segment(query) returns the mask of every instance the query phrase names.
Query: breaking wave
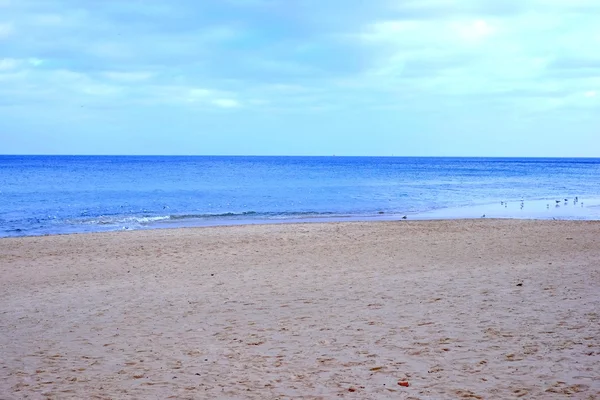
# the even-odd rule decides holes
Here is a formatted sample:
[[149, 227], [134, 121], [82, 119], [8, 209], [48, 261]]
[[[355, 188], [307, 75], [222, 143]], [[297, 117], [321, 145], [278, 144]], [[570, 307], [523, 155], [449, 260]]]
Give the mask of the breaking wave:
[[198, 220], [226, 220], [263, 219], [268, 220], [314, 218], [322, 218], [338, 216], [345, 216], [340, 214], [331, 212], [267, 212], [245, 211], [243, 212], [209, 213], [187, 214], [179, 214], [156, 216], [150, 216], [146, 215], [140, 216], [109, 216], [105, 215], [94, 217], [72, 219], [64, 222], [69, 224], [82, 225], [96, 225], [109, 226], [113, 225], [124, 226], [147, 226], [159, 223], [180, 222]]

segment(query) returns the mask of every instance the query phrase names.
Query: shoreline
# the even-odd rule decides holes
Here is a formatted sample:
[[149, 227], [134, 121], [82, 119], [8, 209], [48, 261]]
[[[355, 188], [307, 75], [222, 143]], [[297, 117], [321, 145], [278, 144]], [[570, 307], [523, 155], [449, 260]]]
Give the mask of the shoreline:
[[259, 398], [437, 399], [442, 398], [593, 398], [600, 395], [600, 272], [600, 221], [549, 221], [477, 219], [466, 220], [257, 225], [116, 232], [0, 239], [0, 350], [0, 392], [9, 400], [28, 397], [76, 398]]
[[[13, 234], [0, 235], [0, 239], [11, 237], [30, 237], [124, 231], [145, 231], [159, 229], [197, 228], [216, 226], [233, 226], [312, 223], [377, 222], [390, 221], [404, 221], [404, 216], [410, 221], [437, 221], [470, 220], [485, 218], [490, 219], [523, 220], [567, 220], [600, 221], [600, 198], [586, 199], [585, 208], [583, 203], [571, 204], [571, 202], [555, 203], [548, 200], [528, 200], [527, 202], [513, 201], [509, 203], [501, 202], [479, 204], [467, 206], [449, 207], [420, 212], [397, 213], [393, 212], [382, 212], [378, 214], [362, 215], [326, 215], [277, 217], [273, 218], [253, 217], [246, 216], [248, 212], [237, 214], [231, 216], [181, 219], [178, 215], [170, 216], [123, 217], [123, 221], [115, 225], [103, 223], [99, 224], [71, 224], [50, 232], [44, 231], [23, 234], [21, 230]], [[143, 223], [136, 223], [136, 219], [152, 221]], [[124, 222], [130, 219], [130, 223]]]
[[134, 229], [119, 229], [99, 231], [90, 231], [38, 234], [15, 236], [0, 236], [0, 243], [4, 240], [15, 240], [33, 238], [103, 235], [110, 235], [158, 232], [164, 231], [169, 232], [202, 230], [206, 229], [266, 227], [273, 226], [285, 226], [289, 227], [311, 225], [336, 225], [383, 224], [392, 223], [415, 224], [466, 222], [480, 221], [485, 222], [529, 222], [534, 223], [539, 222], [544, 223], [548, 222], [557, 223], [600, 223], [600, 219], [550, 219], [505, 217], [491, 218], [474, 217], [438, 218], [424, 218], [404, 219], [396, 217], [373, 217], [369, 218], [355, 217], [342, 218], [332, 218], [276, 220], [261, 220], [225, 221], [218, 223], [198, 224], [167, 226], [156, 226]]

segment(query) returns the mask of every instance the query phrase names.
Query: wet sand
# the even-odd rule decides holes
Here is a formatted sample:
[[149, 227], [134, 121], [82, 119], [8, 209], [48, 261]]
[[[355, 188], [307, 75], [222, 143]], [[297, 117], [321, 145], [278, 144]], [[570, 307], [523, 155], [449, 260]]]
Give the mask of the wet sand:
[[286, 399], [290, 398], [405, 399], [593, 399], [600, 398], [600, 222], [493, 220], [457, 220], [236, 226], [0, 239], [0, 399]]

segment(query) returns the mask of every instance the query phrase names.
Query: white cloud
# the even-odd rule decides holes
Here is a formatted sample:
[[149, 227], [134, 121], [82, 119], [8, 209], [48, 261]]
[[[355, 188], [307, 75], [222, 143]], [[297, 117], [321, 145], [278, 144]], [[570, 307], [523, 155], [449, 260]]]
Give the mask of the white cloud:
[[484, 39], [494, 33], [495, 29], [490, 24], [484, 20], [479, 19], [479, 20], [457, 23], [453, 24], [454, 29], [458, 32], [459, 37], [466, 41], [478, 41]]
[[15, 69], [19, 66], [20, 63], [19, 60], [14, 59], [4, 58], [5, 59], [0, 59], [0, 71], [7, 71]]
[[[84, 5], [74, 9], [66, 2], [51, 11], [32, 2], [12, 2], [22, 13], [10, 16], [20, 31], [27, 32], [22, 45], [14, 40], [15, 57], [23, 60], [19, 68], [27, 72], [30, 84], [53, 87], [59, 72], [50, 70], [54, 65], [82, 74], [64, 85], [86, 96], [130, 96], [131, 102], [230, 108], [241, 107], [258, 109], [266, 104], [305, 109], [312, 104], [334, 104], [340, 107], [386, 106], [418, 97], [433, 102], [441, 96], [452, 96], [453, 101], [476, 96], [496, 96], [507, 102], [535, 98], [567, 98], [569, 102], [600, 86], [595, 67], [578, 68], [557, 62], [564, 59], [587, 60], [596, 57], [600, 42], [600, 33], [593, 10], [600, 10], [597, 0], [508, 0], [498, 1], [464, 0], [374, 0], [366, 9], [351, 0], [340, 14], [334, 14], [332, 4], [347, 4], [340, 0], [325, 4], [310, 0], [303, 7], [304, 12], [286, 14], [283, 5], [271, 0], [229, 0], [229, 5], [210, 16], [212, 8], [192, 2], [172, 6], [165, 3], [157, 9], [136, 13], [136, 5], [106, 1], [94, 8]], [[185, 18], [189, 11], [209, 15], [201, 24]], [[15, 69], [13, 61], [0, 62], [0, 70]], [[227, 13], [247, 15], [243, 23]], [[122, 24], [124, 17], [133, 18], [132, 23]], [[258, 10], [266, 12], [259, 18], [253, 13]], [[157, 25], [155, 18], [164, 18], [164, 24]], [[43, 55], [44, 59], [29, 58], [33, 55]], [[577, 93], [569, 98], [565, 93]]]
[[[463, 96], [496, 96], [507, 104], [512, 101], [513, 106], [528, 106], [532, 98], [538, 96], [553, 107], [580, 106], [580, 96], [571, 96], [566, 93], [581, 93], [587, 88], [596, 86], [600, 71], [591, 60], [597, 59], [596, 49], [600, 47], [600, 31], [597, 27], [597, 16], [600, 11], [599, 3], [587, 1], [568, 2], [550, 1], [543, 4], [536, 0], [521, 2], [511, 0], [504, 3], [507, 7], [501, 10], [494, 10], [490, 3], [471, 0], [409, 0], [401, 4], [398, 18], [371, 22], [364, 25], [355, 36], [371, 54], [371, 66], [356, 80], [361, 83], [355, 86], [392, 93], [410, 93], [417, 96], [454, 96], [455, 102]], [[553, 65], [560, 59], [590, 60], [583, 70], [578, 66], [561, 66], [560, 74], [569, 74], [570, 79], [563, 79], [554, 72]], [[566, 14], [576, 15], [578, 20], [564, 18]], [[595, 6], [596, 13], [586, 11]], [[548, 93], [553, 93], [551, 102]]]
[[35, 58], [24, 59], [6, 58], [0, 58], [0, 71], [5, 71], [18, 70], [25, 71], [30, 69], [30, 67], [38, 67], [43, 64], [43, 60]]
[[67, 70], [48, 70], [31, 67], [28, 61], [20, 61], [17, 66], [23, 66], [15, 72], [4, 74], [0, 73], [0, 81], [4, 80], [3, 77], [7, 77], [4, 85], [0, 86], [0, 97], [11, 98], [12, 103], [19, 104], [23, 103], [55, 105], [59, 103], [64, 105], [86, 103], [93, 101], [113, 101], [119, 98], [124, 92], [124, 87], [108, 83], [94, 78], [86, 74]]
[[27, 61], [29, 64], [35, 67], [37, 67], [41, 66], [44, 62], [44, 60], [37, 58], [29, 58]]
[[135, 102], [150, 105], [162, 104], [179, 106], [184, 105], [189, 105], [195, 107], [202, 107], [236, 108], [242, 106], [242, 102], [237, 99], [238, 95], [230, 91], [216, 90], [200, 87], [194, 87], [190, 88], [186, 86], [152, 84], [154, 85], [140, 86], [134, 91], [136, 97]]
[[14, 30], [13, 26], [11, 24], [7, 23], [0, 23], [0, 40], [9, 38], [13, 34]]
[[219, 107], [224, 108], [236, 108], [241, 106], [241, 105], [237, 100], [224, 98], [221, 98], [213, 100], [212, 99], [211, 103]]
[[214, 95], [214, 91], [208, 89], [200, 88], [192, 88], [194, 89], [189, 89], [188, 94], [188, 101], [193, 102], [199, 101], [200, 100], [204, 100], [212, 95]]
[[229, 95], [229, 94], [225, 92], [216, 90], [212, 90], [204, 88], [194, 88], [188, 90], [188, 94], [187, 98], [188, 102], [196, 103], [196, 102], [213, 105], [222, 108], [236, 108], [241, 106], [240, 102], [230, 97], [225, 97]]

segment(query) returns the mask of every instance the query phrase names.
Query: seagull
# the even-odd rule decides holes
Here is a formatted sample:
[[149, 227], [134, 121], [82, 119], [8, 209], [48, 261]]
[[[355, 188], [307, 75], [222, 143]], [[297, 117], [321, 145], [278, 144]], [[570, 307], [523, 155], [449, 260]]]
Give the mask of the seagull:
[[560, 200], [556, 200], [557, 205], [559, 202], [560, 204]]
[[401, 218], [405, 220], [407, 219], [407, 216], [405, 215]]

